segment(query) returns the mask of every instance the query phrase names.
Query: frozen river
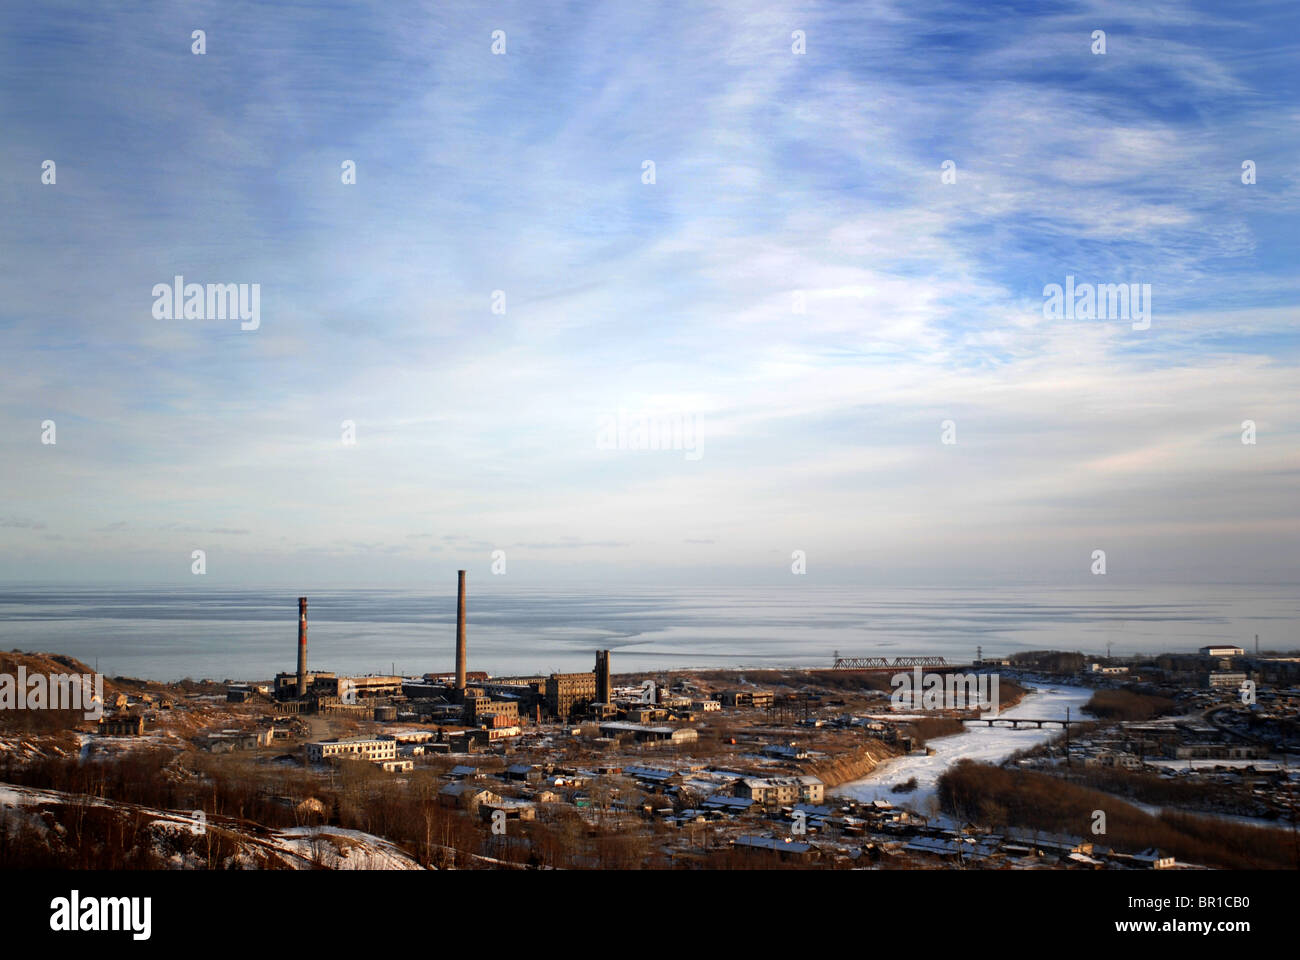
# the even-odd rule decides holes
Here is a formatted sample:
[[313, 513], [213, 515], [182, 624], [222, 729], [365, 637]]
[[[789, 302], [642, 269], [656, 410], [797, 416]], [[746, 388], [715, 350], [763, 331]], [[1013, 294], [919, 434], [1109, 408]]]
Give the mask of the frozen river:
[[[962, 759], [995, 763], [1018, 751], [1044, 742], [1061, 733], [1061, 728], [1019, 728], [972, 726], [963, 733], [928, 741], [935, 754], [899, 757], [882, 764], [868, 777], [834, 787], [831, 793], [864, 801], [879, 799], [906, 806], [927, 815], [939, 776], [952, 764]], [[1072, 718], [1082, 718], [1082, 708], [1094, 692], [1091, 688], [1035, 683], [1036, 690], [1024, 697], [1016, 706], [1000, 712], [999, 716], [1065, 719], [1067, 707]], [[892, 793], [892, 787], [913, 777], [917, 779], [917, 789], [910, 793]]]

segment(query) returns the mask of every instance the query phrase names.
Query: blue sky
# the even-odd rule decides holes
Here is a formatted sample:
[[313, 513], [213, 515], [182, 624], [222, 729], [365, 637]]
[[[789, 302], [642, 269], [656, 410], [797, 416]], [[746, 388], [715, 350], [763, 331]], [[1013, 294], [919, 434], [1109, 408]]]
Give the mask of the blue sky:
[[[1297, 166], [1300, 9], [1293, 4], [909, 3], [562, 4], [12, 5], [0, 13], [0, 269], [6, 295], [0, 307], [0, 580], [192, 581], [191, 551], [207, 552], [206, 583], [414, 583], [445, 580], [458, 566], [488, 574], [491, 550], [505, 550], [510, 582], [791, 583], [791, 551], [806, 551], [808, 583], [1090, 582], [1091, 551], [1106, 550], [1109, 582], [1274, 582], [1300, 579]], [[154, 319], [152, 288], [180, 274], [193, 283], [260, 283], [262, 322]], [[1044, 317], [1044, 285], [1077, 281], [1152, 285], [1152, 325]], [[695, 423], [702, 453], [600, 448], [597, 423], [620, 410]], [[42, 421], [56, 421], [57, 443], [41, 444]], [[942, 421], [956, 422], [957, 443], [940, 443]], [[1240, 443], [1245, 419], [1257, 423], [1257, 444]], [[192, 54], [192, 30], [206, 31], [206, 54]], [[41, 183], [42, 161], [57, 163], [57, 183]], [[1106, 31], [1106, 54], [1091, 53], [1093, 30]], [[356, 445], [341, 442], [342, 421], [356, 422]], [[491, 53], [493, 30], [506, 31], [505, 55]]]

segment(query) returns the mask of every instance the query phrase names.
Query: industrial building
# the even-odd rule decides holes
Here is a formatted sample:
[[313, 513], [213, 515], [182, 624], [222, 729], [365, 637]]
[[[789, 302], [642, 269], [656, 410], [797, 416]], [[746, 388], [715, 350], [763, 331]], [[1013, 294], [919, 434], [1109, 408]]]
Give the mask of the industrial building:
[[[439, 673], [426, 673], [421, 676], [425, 684], [442, 686], [454, 684], [456, 677], [455, 671]], [[489, 673], [482, 671], [466, 671], [466, 682], [478, 685], [490, 679]]]
[[264, 683], [232, 683], [227, 686], [227, 701], [234, 703], [247, 702], [257, 698], [270, 696], [272, 688], [270, 684]]
[[546, 701], [549, 711], [555, 716], [561, 719], [567, 719], [596, 700], [597, 684], [597, 676], [595, 672], [552, 674], [546, 680]]
[[698, 731], [689, 727], [652, 726], [634, 723], [617, 721], [599, 724], [601, 736], [614, 737], [631, 734], [637, 742], [670, 742], [674, 744], [694, 742], [698, 741]]
[[225, 729], [206, 734], [196, 739], [196, 743], [200, 748], [213, 753], [222, 753], [253, 749], [270, 745], [274, 736], [273, 727], [260, 730]]
[[599, 705], [594, 712], [599, 717], [613, 715], [612, 700], [615, 694], [610, 681], [610, 650], [597, 650], [595, 669], [590, 672], [552, 674], [545, 679], [544, 698], [548, 713], [562, 720], [567, 720], [575, 715], [592, 711], [593, 705]]
[[772, 707], [774, 700], [774, 695], [771, 691], [749, 690], [741, 690], [739, 691], [727, 691], [722, 694], [722, 702], [726, 705], [732, 707], [749, 707], [765, 709]]
[[595, 671], [596, 677], [596, 702], [606, 704], [611, 702], [610, 665], [610, 650], [597, 650]]
[[298, 692], [300, 675], [296, 672], [281, 672], [276, 674], [273, 683], [274, 697], [279, 700], [286, 700], [298, 698], [305, 699], [312, 694], [327, 695], [337, 695], [338, 678], [333, 671], [321, 671], [317, 672], [304, 672], [301, 678], [303, 687], [306, 692], [300, 696]]
[[303, 699], [315, 702], [313, 709], [334, 711], [340, 707], [330, 698], [342, 698], [345, 703], [374, 703], [374, 717], [388, 719], [393, 701], [400, 701], [407, 714], [441, 722], [458, 721], [478, 728], [483, 743], [520, 734], [521, 719], [540, 713], [543, 705], [551, 715], [564, 719], [587, 709], [600, 693], [610, 694], [609, 651], [599, 651], [594, 672], [493, 680], [484, 672], [468, 671], [468, 611], [466, 570], [457, 571], [456, 631], [453, 672], [429, 672], [417, 679], [393, 676], [337, 677], [333, 674], [305, 671], [305, 620], [300, 619], [299, 642], [301, 685], [298, 673], [276, 675], [275, 691], [279, 700], [297, 699], [299, 686], [306, 691]]
[[[278, 673], [268, 688], [276, 702], [276, 713], [340, 713], [387, 723], [402, 714], [443, 722], [459, 722], [478, 728], [482, 743], [520, 734], [522, 718], [535, 716], [540, 721], [543, 706], [550, 715], [563, 720], [590, 712], [600, 720], [616, 715], [617, 709], [611, 702], [610, 650], [597, 650], [595, 670], [588, 672], [493, 680], [485, 673], [468, 671], [468, 614], [466, 570], [458, 570], [454, 671], [447, 673], [428, 672], [418, 679], [392, 675], [341, 676], [332, 671], [309, 670], [307, 660], [307, 597], [298, 598], [297, 670]], [[249, 685], [230, 685], [227, 698], [235, 702], [244, 702], [255, 695]], [[657, 714], [634, 719], [664, 719]]]
[[1201, 656], [1208, 657], [1240, 657], [1245, 655], [1245, 651], [1242, 647], [1232, 646], [1211, 645], [1200, 647], [1198, 651]]
[[390, 675], [347, 676], [341, 680], [336, 694], [346, 699], [354, 699], [359, 702], [372, 699], [398, 697], [402, 696], [403, 677]]
[[318, 713], [348, 714], [361, 719], [392, 720], [397, 713], [393, 702], [405, 699], [403, 678], [390, 675], [340, 676], [332, 671], [309, 671], [307, 665], [307, 597], [298, 597], [297, 669], [293, 672], [279, 672], [270, 685], [233, 684], [228, 687], [227, 698], [229, 702], [246, 702], [258, 695], [268, 693], [275, 698], [274, 712], [279, 714]]

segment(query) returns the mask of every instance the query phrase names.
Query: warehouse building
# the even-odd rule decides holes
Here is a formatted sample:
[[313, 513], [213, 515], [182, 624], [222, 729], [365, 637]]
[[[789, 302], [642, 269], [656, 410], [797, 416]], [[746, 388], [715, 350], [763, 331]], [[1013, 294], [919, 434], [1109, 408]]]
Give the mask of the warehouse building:
[[619, 721], [611, 721], [599, 725], [601, 736], [614, 737], [631, 734], [637, 742], [669, 742], [674, 744], [696, 742], [698, 738], [698, 731], [688, 727], [653, 726]]

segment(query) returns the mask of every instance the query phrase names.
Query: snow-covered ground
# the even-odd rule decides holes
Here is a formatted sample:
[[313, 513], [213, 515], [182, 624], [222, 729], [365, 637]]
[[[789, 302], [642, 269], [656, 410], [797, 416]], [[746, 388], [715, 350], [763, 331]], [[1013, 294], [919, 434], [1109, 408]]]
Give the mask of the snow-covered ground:
[[[254, 835], [242, 823], [225, 818], [213, 818], [209, 827], [220, 829], [230, 837], [240, 841], [242, 848], [231, 866], [255, 867], [261, 862], [254, 854], [270, 855], [281, 866], [293, 869], [310, 869], [317, 865], [330, 869], [385, 869], [418, 870], [423, 868], [408, 854], [387, 840], [368, 833], [331, 826], [265, 829]], [[45, 824], [30, 808], [71, 803], [85, 803], [93, 806], [119, 809], [126, 813], [143, 815], [150, 820], [150, 828], [158, 836], [181, 831], [191, 834], [198, 824], [189, 815], [50, 790], [0, 783], [0, 811], [6, 808], [23, 817], [37, 830], [46, 830]], [[170, 859], [175, 867], [202, 866], [201, 860], [173, 855]]]
[[1144, 762], [1148, 765], [1178, 771], [1191, 769], [1202, 770], [1213, 770], [1220, 767], [1226, 770], [1236, 769], [1240, 770], [1252, 767], [1259, 772], [1272, 771], [1280, 771], [1284, 769], [1282, 762], [1256, 759], [1179, 759], [1145, 758]]
[[[963, 733], [928, 741], [928, 745], [935, 751], [933, 755], [911, 755], [894, 759], [880, 765], [868, 777], [835, 787], [830, 793], [864, 801], [883, 799], [927, 815], [939, 776], [951, 765], [962, 759], [997, 763], [1019, 750], [1030, 748], [1061, 734], [1061, 727], [1017, 729], [972, 725]], [[1072, 718], [1084, 719], [1082, 708], [1095, 692], [1089, 688], [1059, 685], [1037, 684], [1037, 689], [1023, 698], [1017, 705], [997, 714], [1007, 718], [1022, 717], [1064, 720], [1068, 707]], [[892, 793], [891, 788], [914, 777], [917, 781], [917, 789], [909, 793]]]
[[332, 827], [300, 827], [279, 829], [271, 842], [276, 846], [331, 869], [418, 870], [422, 868], [407, 854], [388, 841], [368, 833]]

